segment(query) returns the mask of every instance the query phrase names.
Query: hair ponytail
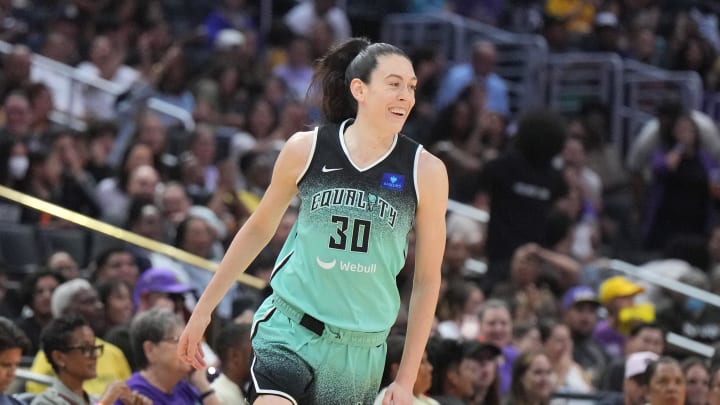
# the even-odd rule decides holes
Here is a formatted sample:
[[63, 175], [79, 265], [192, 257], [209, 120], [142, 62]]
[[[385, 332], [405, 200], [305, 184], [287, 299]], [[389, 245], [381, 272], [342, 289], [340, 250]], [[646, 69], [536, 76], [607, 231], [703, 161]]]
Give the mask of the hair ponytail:
[[322, 90], [322, 117], [324, 122], [339, 123], [348, 118], [354, 117], [357, 111], [357, 104], [349, 90], [349, 83], [346, 79], [346, 70], [355, 57], [371, 44], [366, 38], [352, 38], [335, 46], [326, 54], [316, 61], [316, 70], [313, 77], [311, 89], [318, 84]]

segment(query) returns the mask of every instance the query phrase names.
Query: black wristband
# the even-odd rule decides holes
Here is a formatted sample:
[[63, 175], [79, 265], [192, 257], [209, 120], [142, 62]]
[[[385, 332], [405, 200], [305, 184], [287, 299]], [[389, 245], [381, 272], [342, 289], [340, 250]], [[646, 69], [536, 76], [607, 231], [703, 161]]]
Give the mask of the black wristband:
[[201, 402], [203, 401], [209, 396], [215, 393], [215, 390], [213, 389], [209, 389], [209, 390], [201, 394], [200, 394], [199, 398]]

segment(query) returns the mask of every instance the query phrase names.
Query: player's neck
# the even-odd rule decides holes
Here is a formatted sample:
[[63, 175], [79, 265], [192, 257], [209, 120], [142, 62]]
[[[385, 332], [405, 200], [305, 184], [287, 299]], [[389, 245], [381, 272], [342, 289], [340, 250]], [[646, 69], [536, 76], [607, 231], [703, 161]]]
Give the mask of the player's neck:
[[384, 128], [375, 124], [370, 120], [359, 116], [354, 121], [345, 131], [344, 136], [345, 143], [351, 150], [360, 151], [385, 151], [393, 144], [395, 137], [395, 133], [388, 132], [387, 128]]

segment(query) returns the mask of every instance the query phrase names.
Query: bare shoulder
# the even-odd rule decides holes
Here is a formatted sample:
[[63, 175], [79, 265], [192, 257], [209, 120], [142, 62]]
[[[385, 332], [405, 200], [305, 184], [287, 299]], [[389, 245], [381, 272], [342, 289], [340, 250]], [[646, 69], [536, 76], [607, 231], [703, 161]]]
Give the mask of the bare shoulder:
[[422, 180], [427, 178], [433, 181], [445, 181], [446, 184], [448, 175], [444, 162], [425, 149], [423, 148], [419, 156], [418, 169], [418, 176], [421, 182]]
[[315, 137], [315, 131], [302, 131], [294, 134], [287, 140], [278, 159], [278, 164], [284, 170], [288, 170], [292, 171], [301, 170], [304, 166], [308, 159], [314, 143]]

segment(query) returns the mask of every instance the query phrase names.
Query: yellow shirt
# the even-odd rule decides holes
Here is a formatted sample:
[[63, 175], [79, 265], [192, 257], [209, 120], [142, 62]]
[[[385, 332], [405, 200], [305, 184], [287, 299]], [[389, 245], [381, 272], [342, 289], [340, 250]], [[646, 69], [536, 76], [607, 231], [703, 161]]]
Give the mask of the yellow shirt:
[[[100, 344], [104, 345], [104, 349], [103, 353], [97, 360], [97, 374], [96, 378], [86, 381], [83, 385], [83, 389], [90, 394], [99, 396], [104, 392], [108, 383], [119, 380], [126, 381], [131, 375], [131, 371], [128, 363], [123, 353], [118, 347], [99, 338], [96, 338], [96, 344]], [[56, 377], [54, 372], [43, 351], [42, 350], [37, 353], [30, 370], [35, 373]], [[26, 385], [26, 392], [39, 393], [49, 388], [42, 384], [34, 383], [28, 381]]]
[[567, 29], [573, 33], [586, 33], [591, 30], [595, 13], [594, 7], [590, 4], [583, 0], [546, 0], [545, 10], [549, 15], [560, 18], [568, 18], [567, 25]]

